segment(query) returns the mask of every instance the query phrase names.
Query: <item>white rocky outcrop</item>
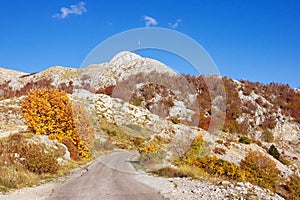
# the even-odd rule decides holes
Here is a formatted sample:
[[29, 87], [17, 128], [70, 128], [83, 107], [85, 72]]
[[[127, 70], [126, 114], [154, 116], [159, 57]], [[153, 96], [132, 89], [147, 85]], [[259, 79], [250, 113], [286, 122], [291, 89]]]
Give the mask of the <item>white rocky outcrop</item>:
[[20, 77], [24, 75], [27, 75], [27, 73], [22, 72], [8, 69], [2, 68], [0, 68], [0, 84], [6, 83], [7, 81]]

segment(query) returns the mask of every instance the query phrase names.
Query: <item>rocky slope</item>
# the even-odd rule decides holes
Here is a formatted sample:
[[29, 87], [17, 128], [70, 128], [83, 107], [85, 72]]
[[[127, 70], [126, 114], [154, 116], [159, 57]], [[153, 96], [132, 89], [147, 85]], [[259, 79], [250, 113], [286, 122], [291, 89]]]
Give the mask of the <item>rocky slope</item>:
[[105, 63], [92, 65], [84, 69], [66, 68], [59, 66], [55, 66], [39, 73], [27, 74], [6, 69], [0, 69], [1, 82], [0, 83], [0, 98], [6, 97], [20, 96], [26, 94], [30, 89], [48, 86], [56, 87], [65, 90], [70, 93], [72, 93], [74, 89], [84, 89], [93, 92], [95, 92], [102, 88], [113, 85], [120, 81], [125, 80], [130, 76], [137, 74], [141, 72], [146, 73], [150, 73], [155, 72], [169, 74], [175, 74], [172, 70], [163, 64], [155, 60], [144, 58], [129, 52], [121, 52], [114, 57], [109, 63]]
[[[210, 76], [206, 77], [198, 77], [178, 75], [162, 63], [152, 59], [144, 58], [130, 52], [120, 52], [109, 63], [95, 64], [83, 69], [67, 68], [57, 66], [38, 73], [30, 74], [4, 69], [0, 69], [0, 137], [26, 130], [26, 124], [23, 120], [21, 110], [21, 103], [24, 96], [32, 89], [47, 87], [53, 87], [67, 91], [73, 101], [77, 100], [89, 108], [90, 114], [99, 121], [104, 120], [118, 127], [125, 134], [144, 139], [149, 143], [153, 141], [163, 141], [159, 148], [164, 152], [160, 163], [152, 165], [149, 170], [157, 169], [166, 166], [172, 165], [172, 160], [186, 152], [197, 135], [201, 135], [204, 139], [207, 150], [206, 154], [231, 162], [238, 166], [250, 151], [260, 152], [274, 162], [280, 171], [281, 176], [287, 179], [294, 174], [300, 176], [300, 93], [298, 89], [293, 89], [286, 85], [272, 83], [267, 85], [245, 81], [238, 81], [225, 77]], [[281, 162], [268, 154], [268, 150], [273, 143], [281, 154]], [[216, 186], [207, 186], [209, 191], [216, 190], [226, 196], [232, 187]], [[212, 121], [214, 114], [217, 115], [219, 128], [217, 132], [211, 133], [209, 127], [217, 121]], [[97, 131], [97, 138], [102, 141], [110, 140], [102, 131]], [[187, 189], [187, 195], [198, 196], [204, 188], [194, 191]], [[242, 136], [251, 140], [250, 145], [239, 141]], [[185, 186], [179, 181], [188, 182], [180, 179], [174, 179], [177, 185]], [[246, 185], [247, 190], [260, 191], [251, 186]], [[201, 183], [199, 187], [192, 182], [187, 184], [197, 188], [202, 188]], [[222, 117], [222, 105], [226, 105], [226, 111]], [[220, 88], [226, 90], [226, 100], [223, 94]]]
[[0, 84], [6, 83], [8, 81], [17, 77], [21, 77], [22, 76], [27, 75], [27, 73], [17, 71], [3, 68], [0, 68]]

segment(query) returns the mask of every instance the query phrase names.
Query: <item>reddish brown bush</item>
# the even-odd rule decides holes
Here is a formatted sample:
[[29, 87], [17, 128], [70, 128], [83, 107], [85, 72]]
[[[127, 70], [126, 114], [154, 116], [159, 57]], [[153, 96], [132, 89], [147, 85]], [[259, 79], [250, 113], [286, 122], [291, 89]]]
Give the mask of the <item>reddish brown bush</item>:
[[114, 85], [110, 85], [112, 86], [107, 86], [109, 87], [102, 88], [97, 91], [96, 90], [96, 94], [105, 94], [111, 96], [112, 96], [114, 90], [116, 86]]
[[70, 156], [73, 160], [78, 161], [80, 161], [81, 160], [80, 155], [80, 153], [76, 147], [73, 143], [71, 139], [67, 138], [65, 139], [63, 139], [62, 142], [67, 147], [69, 152], [70, 152]]
[[213, 152], [217, 154], [223, 155], [226, 154], [226, 150], [222, 148], [217, 147], [215, 148], [214, 148]]

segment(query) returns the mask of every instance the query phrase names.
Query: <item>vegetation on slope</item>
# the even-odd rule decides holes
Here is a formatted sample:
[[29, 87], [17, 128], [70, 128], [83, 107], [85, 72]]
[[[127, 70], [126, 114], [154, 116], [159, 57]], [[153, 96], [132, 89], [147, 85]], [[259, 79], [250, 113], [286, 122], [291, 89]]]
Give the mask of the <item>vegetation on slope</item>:
[[59, 163], [57, 158], [61, 158], [65, 153], [66, 149], [62, 146], [58, 146], [55, 148], [47, 146], [42, 143], [37, 143], [32, 140], [34, 133], [18, 133], [5, 138], [1, 138], [0, 143], [0, 192], [6, 192], [12, 189], [16, 189], [28, 186], [31, 186], [39, 184], [65, 174], [73, 168], [78, 166], [78, 164], [71, 162], [63, 162]]
[[[262, 97], [255, 99], [255, 103], [268, 110], [270, 114], [265, 116], [266, 120], [262, 121], [259, 126], [264, 132], [274, 128], [276, 119], [272, 114], [276, 113], [277, 109], [281, 109], [284, 115], [293, 118], [295, 122], [300, 122], [300, 93], [298, 93], [287, 85], [275, 83], [263, 84], [257, 82], [241, 81], [242, 87], [239, 86], [236, 82], [229, 78], [225, 77], [222, 78], [224, 85], [227, 99], [225, 124], [223, 130], [232, 133], [247, 134], [248, 131], [251, 125], [246, 121], [238, 124], [237, 119], [244, 113], [248, 113], [253, 116], [257, 108], [257, 105], [250, 101], [242, 101], [239, 96], [239, 91], [242, 91], [243, 95], [248, 96], [254, 93]], [[185, 75], [185, 77], [191, 85], [198, 93], [199, 114], [201, 118], [199, 126], [207, 131], [211, 109], [211, 103], [210, 92], [209, 92], [205, 81], [216, 78], [213, 76], [208, 77], [202, 76], [197, 77], [188, 75]], [[269, 103], [262, 100], [264, 97]]]
[[113, 146], [114, 146], [120, 149], [133, 150], [139, 148], [142, 144], [147, 138], [144, 138], [129, 131], [128, 132], [128, 128], [121, 127], [109, 122], [105, 119], [101, 118], [99, 121], [100, 126], [105, 135], [109, 140], [108, 142]]
[[209, 156], [202, 153], [205, 152], [204, 142], [201, 136], [199, 135], [194, 140], [191, 146], [182, 157], [177, 158], [174, 162], [177, 168], [171, 167], [167, 167], [156, 170], [154, 173], [164, 176], [171, 177], [190, 177], [200, 179], [209, 175], [213, 176], [219, 179], [228, 179], [232, 181], [239, 181], [248, 182], [268, 189], [279, 194], [287, 199], [299, 199], [299, 195], [300, 190], [299, 183], [300, 178], [298, 176], [294, 175], [288, 179], [284, 179], [280, 176], [280, 172], [277, 168], [275, 162], [260, 152], [254, 151], [250, 151], [238, 166], [230, 162], [220, 159], [215, 156]]
[[[66, 93], [62, 91], [55, 89], [49, 88], [47, 89], [35, 90], [31, 91], [25, 99], [22, 105], [22, 110], [29, 129], [31, 129], [34, 133], [44, 135], [48, 135], [49, 139], [54, 139], [65, 144], [68, 148], [72, 149], [72, 146], [75, 146], [81, 159], [91, 159], [91, 154], [87, 146], [81, 139], [75, 123], [73, 114], [72, 105]], [[73, 158], [78, 159], [75, 155], [72, 154]]]

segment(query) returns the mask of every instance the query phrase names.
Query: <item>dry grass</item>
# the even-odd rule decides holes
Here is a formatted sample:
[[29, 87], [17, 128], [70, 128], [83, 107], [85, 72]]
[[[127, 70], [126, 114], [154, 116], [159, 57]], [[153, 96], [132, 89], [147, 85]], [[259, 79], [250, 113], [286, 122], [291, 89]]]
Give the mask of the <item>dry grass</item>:
[[113, 145], [114, 145], [119, 148], [124, 149], [130, 150], [132, 149], [136, 149], [143, 143], [145, 139], [143, 135], [138, 135], [136, 131], [133, 128], [129, 127], [122, 127], [118, 126], [115, 124], [107, 122], [106, 120], [102, 118], [99, 123], [100, 123], [100, 126], [104, 133], [107, 138], [109, 138]]
[[177, 177], [186, 177], [196, 179], [205, 179], [209, 178], [209, 174], [206, 173], [206, 172], [199, 168], [187, 165], [183, 165], [176, 168], [174, 167], [167, 167], [159, 169], [160, 170], [153, 171], [153, 173], [163, 177], [170, 177], [168, 178]]
[[58, 165], [57, 158], [62, 156], [65, 152], [65, 148], [59, 148], [56, 150], [46, 147], [42, 144], [36, 144], [29, 141], [35, 135], [31, 133], [23, 133], [21, 134], [15, 134], [5, 138], [1, 138], [0, 143], [0, 192], [7, 192], [11, 190], [36, 185], [50, 181], [60, 176], [63, 176], [67, 174], [73, 169], [78, 167], [86, 163], [86, 161], [76, 162], [71, 160]]
[[41, 180], [39, 175], [36, 174], [27, 170], [24, 170], [22, 166], [16, 164], [16, 165], [5, 166], [1, 166], [0, 169], [0, 192], [7, 192], [11, 189], [15, 189], [24, 187], [29, 186], [35, 185]]

